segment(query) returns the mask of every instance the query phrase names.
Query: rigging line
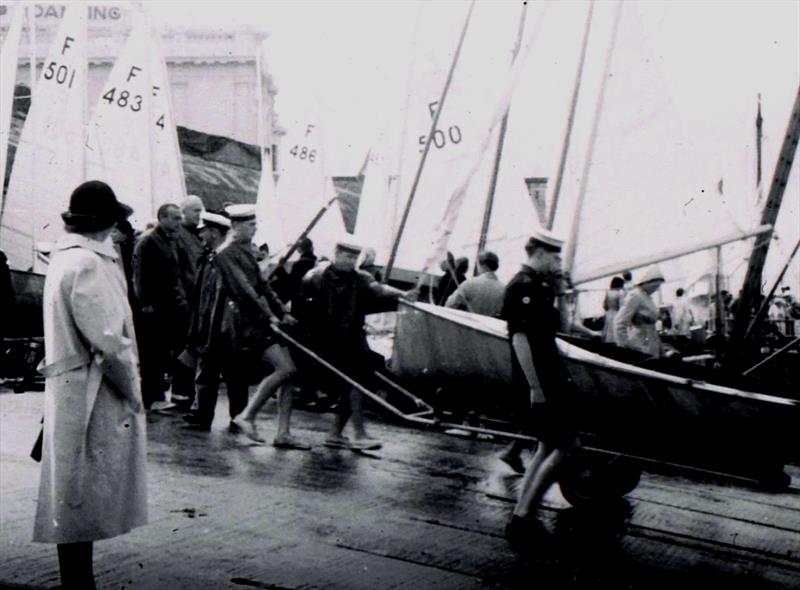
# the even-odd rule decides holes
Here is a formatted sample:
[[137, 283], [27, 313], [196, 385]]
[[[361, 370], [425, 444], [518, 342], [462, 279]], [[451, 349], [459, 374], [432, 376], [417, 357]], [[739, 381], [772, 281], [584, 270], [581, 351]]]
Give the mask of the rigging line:
[[592, 0], [588, 10], [577, 72], [571, 101], [569, 117], [568, 118], [556, 180], [547, 221], [547, 228], [552, 229], [554, 221], [569, 150], [578, 98], [583, 72], [590, 33], [595, 2]]
[[605, 94], [610, 77], [612, 60], [622, 14], [623, 1], [619, 0], [614, 18], [610, 40], [606, 56], [606, 61], [600, 90], [596, 101], [594, 118], [590, 135], [588, 148], [580, 183], [579, 193], [570, 236], [567, 244], [564, 268], [568, 275], [573, 268], [581, 215], [581, 210], [588, 186], [588, 176], [591, 168], [592, 158], [597, 137], [600, 120], [604, 104]]
[[[501, 123], [490, 184], [485, 205], [484, 212], [475, 259], [474, 274], [477, 275], [478, 271], [478, 257], [485, 247], [493, 206], [499, 171], [507, 129], [508, 121], [510, 110], [510, 100]], [[511, 61], [512, 67], [518, 55], [522, 42], [524, 33], [527, 11], [527, 2], [524, 2], [521, 10], [516, 42], [512, 52], [512, 57]]]
[[433, 138], [452, 80], [455, 68], [459, 58], [472, 15], [476, 0], [471, 0], [444, 87], [431, 124], [422, 155], [398, 229], [394, 241], [386, 267], [382, 282], [388, 282], [390, 274], [393, 268], [399, 245], [410, 211]]

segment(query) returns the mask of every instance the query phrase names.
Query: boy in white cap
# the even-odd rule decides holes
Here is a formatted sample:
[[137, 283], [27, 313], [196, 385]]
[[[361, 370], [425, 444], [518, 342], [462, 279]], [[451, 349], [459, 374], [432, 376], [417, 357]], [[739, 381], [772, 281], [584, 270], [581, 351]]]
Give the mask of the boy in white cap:
[[527, 543], [541, 528], [541, 524], [534, 520], [533, 513], [544, 494], [557, 477], [557, 470], [563, 463], [569, 451], [578, 444], [577, 427], [568, 409], [572, 398], [572, 388], [556, 344], [556, 333], [560, 326], [560, 317], [555, 305], [556, 296], [563, 292], [560, 251], [563, 241], [547, 230], [536, 230], [524, 248], [529, 259], [506, 287], [502, 316], [507, 322], [513, 362], [513, 381], [519, 394], [519, 427], [538, 439], [538, 445], [521, 483], [519, 499], [506, 529], [506, 536], [513, 543]]
[[295, 372], [295, 367], [288, 350], [269, 327], [282, 321], [289, 323], [295, 321], [288, 314], [282, 303], [262, 277], [252, 246], [252, 239], [256, 231], [255, 207], [251, 205], [231, 205], [225, 210], [231, 220], [232, 227], [228, 238], [214, 260], [227, 295], [221, 328], [231, 340], [232, 345], [239, 353], [249, 357], [258, 365], [269, 363], [274, 370], [259, 383], [254, 397], [234, 421], [248, 437], [257, 442], [265, 442], [256, 429], [256, 419], [258, 412], [270, 397], [280, 390], [278, 409], [278, 430], [272, 445], [278, 448], [307, 450], [311, 448], [290, 435], [290, 418], [292, 406], [292, 390], [288, 385]]
[[[306, 331], [310, 333], [315, 351], [340, 370], [363, 385], [369, 385], [375, 367], [375, 356], [367, 345], [364, 329], [365, 314], [396, 309], [399, 297], [413, 297], [415, 290], [406, 292], [379, 283], [368, 273], [355, 268], [361, 246], [341, 242], [336, 245], [333, 262], [329, 265], [319, 266], [304, 276], [296, 311]], [[341, 396], [338, 413], [325, 442], [327, 447], [361, 450], [375, 450], [381, 448], [381, 443], [366, 434], [362, 409], [363, 393], [333, 376], [327, 383], [328, 390]], [[351, 441], [341, 433], [352, 416], [355, 438]]]

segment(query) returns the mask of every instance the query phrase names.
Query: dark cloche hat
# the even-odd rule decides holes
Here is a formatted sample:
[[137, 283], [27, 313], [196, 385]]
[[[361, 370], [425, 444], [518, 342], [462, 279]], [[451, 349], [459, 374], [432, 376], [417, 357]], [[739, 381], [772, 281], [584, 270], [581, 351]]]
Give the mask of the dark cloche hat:
[[118, 201], [114, 192], [106, 183], [96, 180], [92, 180], [79, 185], [71, 194], [68, 211], [62, 213], [62, 218], [66, 224], [85, 231], [97, 231], [108, 228], [130, 216], [133, 212], [132, 208]]

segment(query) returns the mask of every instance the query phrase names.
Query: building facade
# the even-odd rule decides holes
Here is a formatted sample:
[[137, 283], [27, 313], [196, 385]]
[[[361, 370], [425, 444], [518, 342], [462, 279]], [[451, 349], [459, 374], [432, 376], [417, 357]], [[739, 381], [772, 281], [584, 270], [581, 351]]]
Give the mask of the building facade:
[[[228, 137], [250, 144], [262, 145], [269, 155], [273, 152], [281, 134], [274, 112], [274, 100], [277, 89], [266, 65], [262, 46], [269, 33], [252, 28], [221, 29], [196, 29], [188, 28], [159, 29], [170, 82], [175, 119], [178, 125], [206, 133]], [[128, 9], [116, 4], [88, 5], [89, 65], [88, 108], [92, 109], [100, 96], [101, 89], [131, 29], [132, 19]], [[35, 57], [38, 77], [48, 52], [50, 44], [64, 14], [64, 4], [43, 4], [29, 5], [28, 15], [34, 14], [35, 30], [32, 35], [28, 23], [24, 26], [19, 55], [17, 84], [31, 87], [30, 60]], [[0, 8], [0, 35], [4, 36], [11, 19], [11, 8], [4, 3]]]

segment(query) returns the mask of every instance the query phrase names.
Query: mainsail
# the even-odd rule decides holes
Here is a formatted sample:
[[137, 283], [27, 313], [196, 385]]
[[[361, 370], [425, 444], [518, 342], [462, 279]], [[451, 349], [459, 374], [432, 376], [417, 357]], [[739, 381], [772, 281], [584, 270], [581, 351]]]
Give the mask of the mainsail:
[[88, 129], [87, 152], [87, 176], [105, 181], [113, 188], [120, 200], [135, 209], [130, 222], [140, 229], [155, 219], [157, 208], [167, 202], [178, 203], [186, 194], [174, 123], [172, 119], [165, 68], [157, 43], [143, 14], [136, 12], [134, 16], [135, 22], [126, 44], [102, 90]]
[[[508, 74], [515, 37], [517, 12], [515, 6], [489, 7], [478, 4], [475, 9], [437, 126], [433, 131], [432, 144], [398, 248], [394, 266], [420, 271], [428, 265], [428, 259], [440, 250], [437, 227], [445, 217], [449, 198], [458, 182], [465, 178], [481, 153], [484, 140], [492, 131], [493, 114], [507, 86], [504, 82]], [[408, 102], [402, 170], [399, 205], [403, 207], [410, 193], [418, 162], [436, 112], [456, 43], [457, 29], [452, 25], [463, 20], [464, 4], [426, 4], [420, 22], [420, 41], [414, 48], [414, 66], [410, 84], [412, 94]], [[480, 229], [482, 206], [475, 204], [473, 214], [461, 217], [452, 230], [448, 243], [455, 253], [473, 256]], [[488, 159], [475, 175], [467, 190], [481, 203], [485, 198], [492, 162]]]
[[[266, 236], [271, 251], [277, 253], [289, 246], [300, 236], [321, 209], [336, 196], [334, 186], [325, 168], [325, 148], [321, 125], [315, 113], [316, 109], [293, 105], [297, 110], [287, 116], [287, 135], [283, 137], [279, 159], [281, 172], [277, 187], [277, 199], [284, 243], [275, 242], [281, 237]], [[334, 203], [314, 226], [308, 236], [314, 241], [317, 253], [331, 257], [335, 242], [346, 235], [344, 224], [338, 205]]]
[[[0, 182], [4, 183], [12, 114], [13, 110], [13, 101], [16, 76], [18, 51], [24, 12], [23, 7], [18, 4], [15, 8], [14, 15], [0, 50], [0, 107]], [[0, 216], [2, 215], [4, 186], [0, 186]]]
[[[748, 172], [753, 166], [730, 156], [732, 148], [746, 154], [752, 131], [741, 125], [752, 120], [747, 114], [756, 93], [753, 88], [739, 94], [729, 91], [732, 76], [743, 77], [743, 73], [724, 67], [730, 55], [719, 55], [720, 61], [712, 62], [709, 56], [701, 56], [720, 79], [687, 93], [694, 72], [678, 66], [681, 52], [656, 52], [657, 34], [653, 31], [634, 5], [626, 4], [619, 30], [593, 153], [582, 153], [579, 158], [590, 158], [591, 164], [587, 180], [585, 204], [577, 214], [578, 232], [572, 276], [574, 283], [584, 283], [730, 239], [740, 239], [752, 234], [756, 221], [746, 204], [755, 202], [755, 192]], [[663, 263], [662, 270], [668, 279], [687, 281], [707, 271], [710, 261], [708, 253], [700, 253]], [[563, 233], [571, 218], [562, 214], [556, 217]], [[590, 112], [594, 95], [584, 98], [583, 113]], [[576, 187], [568, 185], [565, 192], [575, 200]], [[597, 67], [593, 86], [600, 87]], [[598, 35], [594, 43], [608, 43]], [[583, 132], [588, 129], [584, 116]]]
[[87, 66], [86, 50], [87, 36], [87, 13], [85, 4], [69, 4], [44, 64], [33, 101], [20, 138], [0, 223], [0, 249], [5, 252], [12, 268], [26, 270], [34, 267], [36, 243], [53, 241], [61, 233], [63, 225], [58, 215], [67, 208], [70, 191], [85, 179], [84, 148], [84, 117], [86, 106]]

